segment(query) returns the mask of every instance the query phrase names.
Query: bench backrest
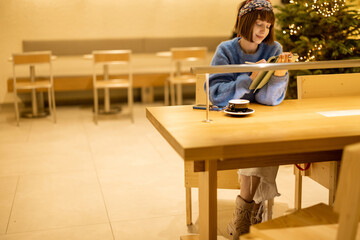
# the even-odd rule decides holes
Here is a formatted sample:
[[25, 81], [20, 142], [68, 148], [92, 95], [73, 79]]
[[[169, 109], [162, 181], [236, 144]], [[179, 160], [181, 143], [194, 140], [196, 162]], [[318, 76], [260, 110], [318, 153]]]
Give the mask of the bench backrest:
[[313, 75], [297, 76], [298, 99], [307, 98], [333, 97], [349, 96], [356, 95], [360, 95], [360, 73], [349, 73], [345, 74], [335, 74], [317, 75]]
[[168, 51], [172, 48], [181, 47], [206, 46], [209, 51], [215, 51], [216, 47], [223, 41], [227, 40], [229, 36], [216, 36], [214, 37], [194, 37], [164, 38], [145, 38], [111, 39], [104, 39], [62, 40], [29, 40], [23, 41], [23, 52], [50, 50], [53, 54], [58, 56], [65, 55], [80, 55], [89, 54], [95, 50], [131, 49], [133, 53], [154, 53], [162, 51]]

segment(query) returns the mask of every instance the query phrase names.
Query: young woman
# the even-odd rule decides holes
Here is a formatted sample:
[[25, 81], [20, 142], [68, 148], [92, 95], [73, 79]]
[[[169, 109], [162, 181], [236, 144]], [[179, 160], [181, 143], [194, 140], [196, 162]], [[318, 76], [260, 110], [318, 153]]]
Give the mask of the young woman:
[[[246, 62], [265, 63], [271, 56], [279, 56], [278, 63], [285, 63], [291, 61], [292, 53], [283, 53], [281, 45], [274, 40], [274, 28], [275, 18], [270, 0], [249, 0], [240, 4], [239, 10], [235, 27], [238, 36], [231, 40], [223, 42], [218, 46], [212, 61], [212, 65], [243, 64]], [[249, 232], [250, 225], [262, 222], [263, 207], [262, 203], [266, 200], [279, 196], [277, 189], [275, 180], [279, 166], [260, 168], [240, 169], [239, 172], [241, 191], [236, 200], [236, 209], [233, 218], [228, 226], [228, 232], [237, 240], [241, 234]], [[210, 91], [210, 99], [213, 104], [219, 106], [226, 106], [231, 99], [247, 99], [251, 102], [255, 102], [266, 105], [278, 105], [284, 100], [288, 82], [288, 74], [286, 70], [277, 70], [271, 77], [267, 84], [254, 93], [254, 91], [248, 88], [259, 72], [212, 74], [209, 79]]]

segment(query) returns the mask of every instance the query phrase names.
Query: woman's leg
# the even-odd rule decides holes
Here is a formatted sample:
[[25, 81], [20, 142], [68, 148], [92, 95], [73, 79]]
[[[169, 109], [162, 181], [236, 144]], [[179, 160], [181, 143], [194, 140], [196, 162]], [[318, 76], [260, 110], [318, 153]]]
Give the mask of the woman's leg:
[[241, 198], [248, 202], [251, 202], [253, 199], [256, 191], [259, 185], [260, 181], [260, 177], [254, 176], [252, 176], [240, 175], [240, 186], [241, 192], [240, 194]]
[[232, 235], [234, 240], [238, 240], [239, 236], [243, 234], [248, 233], [252, 221], [251, 220], [254, 210], [254, 208], [258, 209], [258, 206], [255, 206], [255, 202], [253, 200], [256, 191], [259, 185], [260, 181], [260, 177], [252, 176], [240, 175], [240, 184], [241, 192], [239, 196], [237, 196], [236, 203], [236, 207], [233, 218], [228, 226], [228, 231], [230, 235]]
[[[241, 192], [240, 194], [241, 198], [250, 203], [253, 199], [256, 191], [260, 183], [260, 178], [256, 176], [252, 176], [240, 175], [240, 181], [241, 179], [240, 186]], [[261, 204], [261, 203], [256, 204], [256, 202], [254, 206], [254, 211], [257, 211], [259, 208]]]
[[[273, 167], [253, 168], [239, 169], [240, 186], [241, 188], [240, 195], [237, 196], [236, 201], [236, 207], [233, 218], [228, 226], [228, 232], [237, 240], [240, 235], [249, 232], [250, 225], [260, 223], [262, 220], [262, 215], [264, 211], [263, 201], [267, 200], [279, 195], [277, 189], [275, 180], [278, 169], [278, 165]], [[255, 204], [256, 200], [259, 204]]]

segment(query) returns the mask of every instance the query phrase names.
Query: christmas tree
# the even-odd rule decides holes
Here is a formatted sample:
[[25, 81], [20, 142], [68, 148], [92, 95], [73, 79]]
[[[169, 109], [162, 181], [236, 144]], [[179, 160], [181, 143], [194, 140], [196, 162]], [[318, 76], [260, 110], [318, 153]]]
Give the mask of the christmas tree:
[[[279, 28], [276, 33], [276, 38], [282, 45], [284, 51], [289, 51], [300, 55], [298, 61], [314, 61], [337, 60], [356, 58], [360, 58], [360, 16], [358, 12], [346, 4], [345, 0], [290, 0], [289, 3], [282, 6], [276, 6], [280, 10], [276, 15]], [[346, 69], [311, 70], [305, 71], [292, 71], [288, 91], [288, 98], [296, 98], [296, 75], [337, 73], [354, 72], [359, 72], [360, 68], [350, 68]]]

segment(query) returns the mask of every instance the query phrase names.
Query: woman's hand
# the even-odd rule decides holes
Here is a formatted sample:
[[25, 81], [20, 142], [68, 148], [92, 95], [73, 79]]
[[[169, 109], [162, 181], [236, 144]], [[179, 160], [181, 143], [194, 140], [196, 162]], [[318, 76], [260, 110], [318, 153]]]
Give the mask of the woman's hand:
[[[259, 72], [252, 72], [252, 75], [251, 73], [250, 77], [252, 81], [255, 79]], [[266, 61], [267, 60], [263, 59], [255, 63], [257, 64], [262, 63], [266, 63]]]
[[[291, 59], [293, 56], [294, 55], [290, 52], [284, 52], [280, 54], [277, 62], [275, 63], [288, 63], [292, 62]], [[285, 75], [287, 71], [288, 70], [278, 70], [274, 72], [275, 77], [276, 76], [280, 76], [280, 77]]]

